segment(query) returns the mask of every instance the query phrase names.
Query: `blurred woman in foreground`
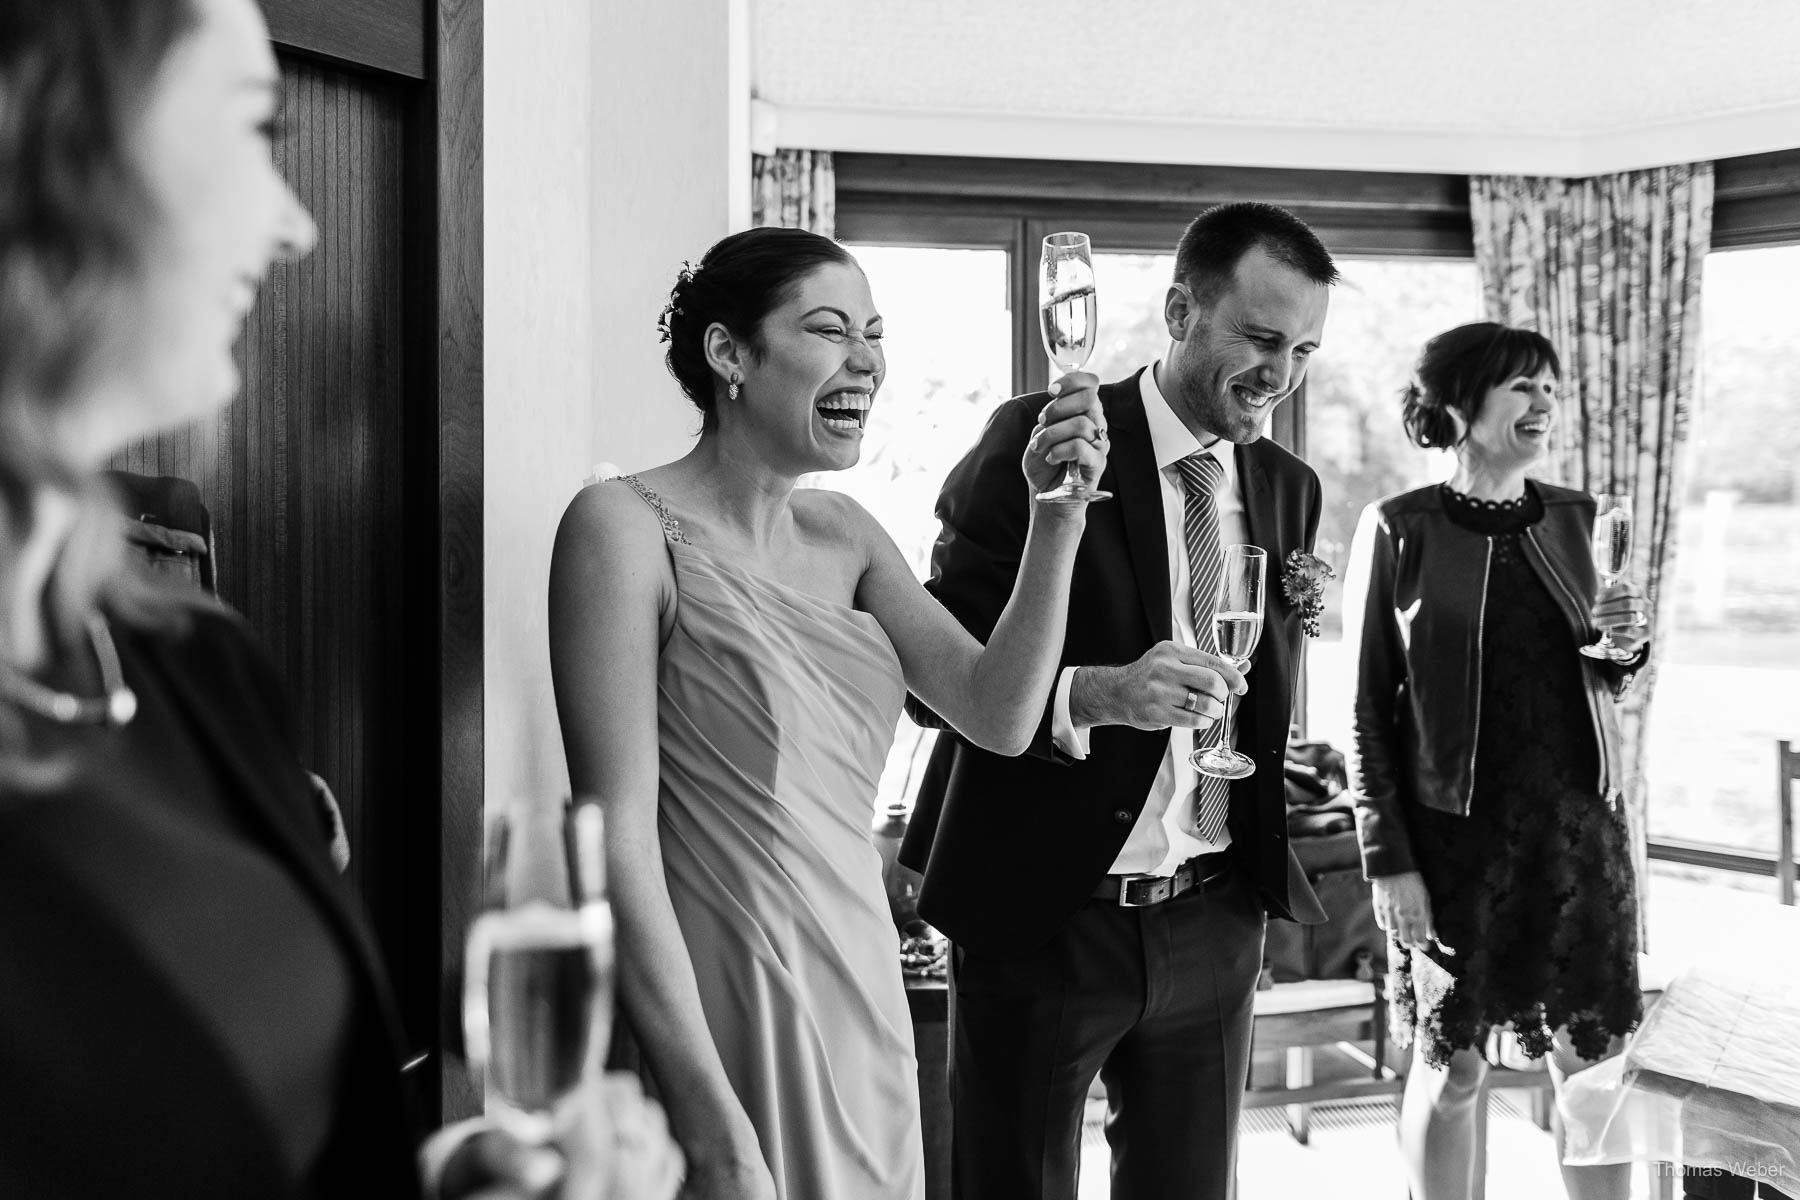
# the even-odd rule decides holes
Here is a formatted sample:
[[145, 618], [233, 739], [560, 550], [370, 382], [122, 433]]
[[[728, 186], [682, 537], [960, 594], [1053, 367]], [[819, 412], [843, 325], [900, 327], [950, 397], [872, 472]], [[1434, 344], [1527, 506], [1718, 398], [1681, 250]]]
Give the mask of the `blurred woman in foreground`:
[[[236, 617], [201, 600], [160, 592], [123, 569], [118, 523], [96, 472], [126, 444], [216, 413], [239, 388], [231, 348], [268, 265], [309, 251], [316, 228], [270, 161], [279, 79], [260, 14], [252, 0], [7, 0], [0, 8], [0, 965], [0, 1196], [405, 1197], [421, 1191], [403, 1085], [398, 1025], [373, 941], [346, 885], [336, 876], [274, 674]], [[485, 1133], [447, 1154], [451, 1195], [546, 1195], [564, 1170], [561, 1158]], [[666, 1148], [642, 1190], [621, 1195], [666, 1197], [675, 1167]]]

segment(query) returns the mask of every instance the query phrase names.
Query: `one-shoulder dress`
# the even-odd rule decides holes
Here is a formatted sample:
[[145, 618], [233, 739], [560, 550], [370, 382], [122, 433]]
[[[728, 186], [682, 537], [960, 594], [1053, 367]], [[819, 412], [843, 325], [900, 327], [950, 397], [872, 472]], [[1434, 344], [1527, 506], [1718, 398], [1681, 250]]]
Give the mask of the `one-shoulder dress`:
[[660, 765], [659, 832], [668, 890], [692, 960], [706, 1018], [731, 1083], [756, 1128], [782, 1200], [919, 1200], [923, 1195], [923, 1159], [912, 1029], [878, 854], [870, 834], [874, 795], [906, 693], [897, 654], [874, 617], [744, 570], [726, 557], [690, 543], [658, 497], [640, 479], [623, 479], [658, 513], [678, 591], [673, 628], [660, 653], [658, 687]]

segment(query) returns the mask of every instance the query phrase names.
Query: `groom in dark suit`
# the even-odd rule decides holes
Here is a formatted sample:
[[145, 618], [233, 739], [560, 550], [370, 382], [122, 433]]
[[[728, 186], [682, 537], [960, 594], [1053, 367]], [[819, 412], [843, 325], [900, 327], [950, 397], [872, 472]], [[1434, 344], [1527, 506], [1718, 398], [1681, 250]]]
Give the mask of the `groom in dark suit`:
[[[1324, 916], [1287, 848], [1282, 766], [1301, 650], [1302, 618], [1280, 583], [1288, 553], [1311, 550], [1322, 504], [1317, 476], [1304, 462], [1261, 436], [1270, 412], [1299, 386], [1321, 334], [1336, 267], [1318, 238], [1293, 215], [1271, 205], [1235, 202], [1205, 211], [1183, 234], [1163, 312], [1171, 342], [1162, 360], [1100, 390], [1111, 454], [1102, 484], [1116, 499], [1091, 505], [1077, 561], [1059, 686], [1027, 755], [1004, 759], [942, 733], [923, 782], [901, 858], [923, 874], [919, 913], [951, 938], [952, 1173], [957, 1200], [1074, 1200], [1085, 1092], [1097, 1072], [1107, 1088], [1114, 1200], [1224, 1200], [1233, 1178], [1237, 1119], [1248, 1068], [1252, 999], [1261, 964], [1265, 914], [1315, 924]], [[1048, 394], [1007, 401], [943, 486], [930, 590], [980, 639], [990, 634], [1012, 589], [1032, 501], [1018, 481], [1018, 463]], [[1212, 653], [1211, 619], [1222, 546], [1242, 542], [1267, 551], [1265, 626], [1244, 677]], [[1229, 784], [1196, 774], [1187, 757], [1217, 739], [1227, 691], [1241, 694], [1222, 736], [1255, 761], [1255, 775]], [[1062, 387], [1092, 386], [1092, 377], [1075, 374]], [[916, 719], [939, 723], [915, 702]]]

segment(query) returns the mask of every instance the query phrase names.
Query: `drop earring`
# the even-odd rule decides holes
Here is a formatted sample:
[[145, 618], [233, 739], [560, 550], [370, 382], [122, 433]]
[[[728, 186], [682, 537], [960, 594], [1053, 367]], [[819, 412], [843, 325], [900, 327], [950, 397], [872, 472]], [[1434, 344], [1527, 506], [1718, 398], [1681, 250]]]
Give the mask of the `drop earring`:
[[734, 402], [738, 400], [740, 393], [740, 384], [738, 376], [734, 373], [729, 380], [727, 393], [729, 401]]

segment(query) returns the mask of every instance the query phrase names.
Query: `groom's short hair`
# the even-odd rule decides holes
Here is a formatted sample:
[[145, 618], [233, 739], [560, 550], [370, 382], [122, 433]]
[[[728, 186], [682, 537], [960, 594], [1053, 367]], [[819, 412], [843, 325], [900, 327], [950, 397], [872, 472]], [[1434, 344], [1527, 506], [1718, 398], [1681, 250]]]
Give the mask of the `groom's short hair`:
[[1173, 281], [1186, 285], [1200, 304], [1210, 307], [1229, 284], [1241, 259], [1252, 249], [1260, 246], [1270, 257], [1324, 286], [1336, 283], [1340, 277], [1332, 257], [1312, 229], [1288, 210], [1265, 202], [1243, 201], [1220, 204], [1205, 210], [1189, 224], [1177, 247]]

